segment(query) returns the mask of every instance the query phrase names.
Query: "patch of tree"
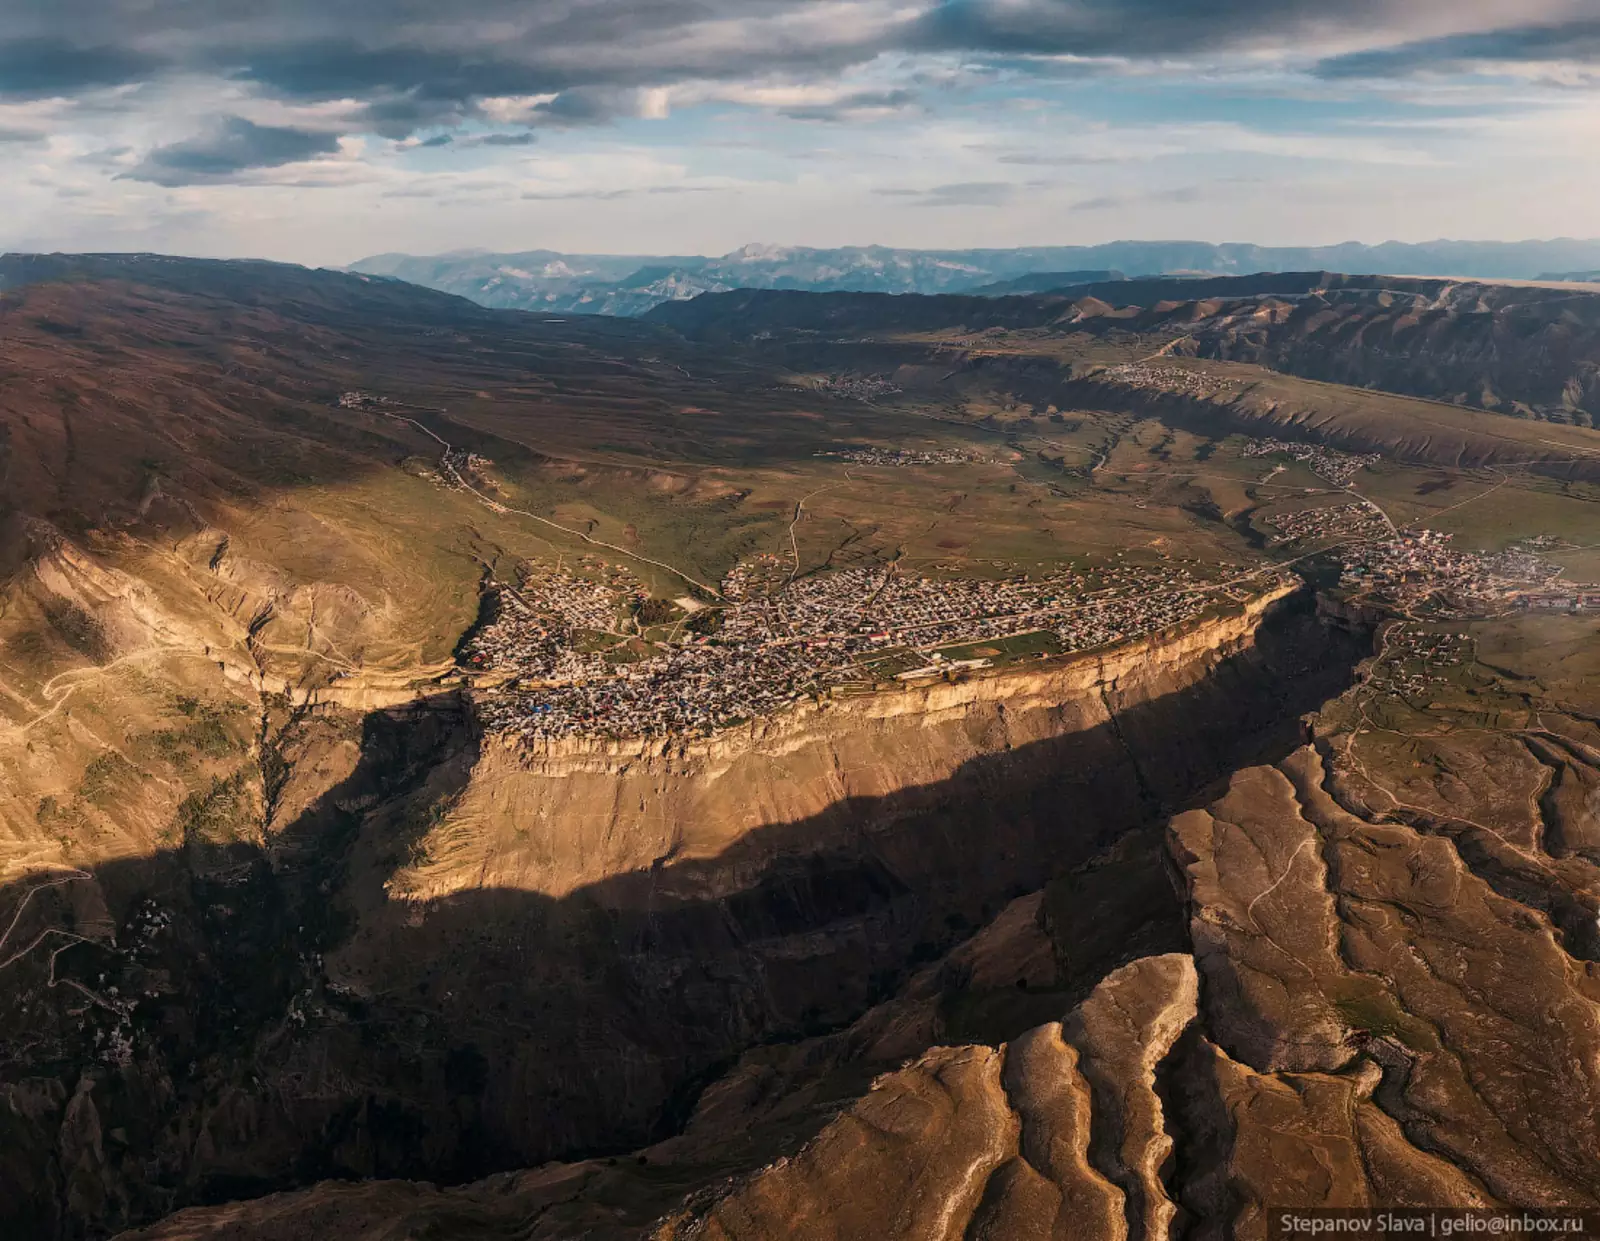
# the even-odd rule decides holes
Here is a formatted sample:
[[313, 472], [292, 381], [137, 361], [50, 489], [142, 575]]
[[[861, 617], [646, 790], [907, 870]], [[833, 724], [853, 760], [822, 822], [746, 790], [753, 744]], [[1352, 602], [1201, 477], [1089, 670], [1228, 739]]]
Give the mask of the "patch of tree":
[[669, 622], [678, 615], [678, 609], [669, 601], [656, 598], [648, 598], [637, 604], [634, 610], [635, 619], [642, 626], [657, 625]]
[[716, 608], [707, 608], [696, 613], [687, 620], [685, 628], [694, 633], [705, 635], [713, 634], [722, 628], [724, 617], [724, 609]]

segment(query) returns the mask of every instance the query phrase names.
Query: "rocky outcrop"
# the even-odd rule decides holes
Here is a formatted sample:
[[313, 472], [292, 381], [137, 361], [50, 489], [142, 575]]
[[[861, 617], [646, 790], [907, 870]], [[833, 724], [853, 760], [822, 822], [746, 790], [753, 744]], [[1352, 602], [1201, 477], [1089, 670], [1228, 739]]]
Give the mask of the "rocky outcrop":
[[1161, 1179], [1162, 1167], [1172, 1151], [1172, 1142], [1164, 1126], [1162, 1104], [1155, 1091], [1155, 1070], [1196, 1014], [1199, 981], [1191, 958], [1175, 955], [1147, 959], [1122, 968], [1107, 977], [1069, 1021], [1069, 1036], [1081, 1053], [1085, 1073], [1092, 1086], [1102, 1120], [1102, 1162], [1110, 1179], [1122, 1189], [1127, 1202], [1128, 1236], [1134, 1241], [1158, 1241], [1167, 1236], [1175, 1212]]
[[[361, 1239], [450, 1227], [455, 1238], [490, 1238], [509, 1228], [536, 1241], [564, 1236], [721, 1241], [1006, 1241], [1162, 1237], [1176, 1212], [1162, 1175], [1170, 1146], [1154, 1072], [1196, 1013], [1197, 976], [1188, 957], [1145, 957], [1113, 973], [1065, 1020], [1032, 1029], [1008, 1045], [937, 1047], [881, 1078], [799, 1150], [754, 1173], [705, 1185], [650, 1227], [629, 1218], [650, 1196], [639, 1188], [645, 1175], [605, 1160], [498, 1177], [453, 1191], [401, 1182], [322, 1186], [253, 1203], [186, 1211], [128, 1237], [146, 1241], [309, 1241], [331, 1229]], [[669, 1163], [654, 1179], [690, 1176], [707, 1177], [707, 1168], [679, 1169]]]
[[1229, 1056], [1197, 1032], [1174, 1059], [1166, 1074], [1174, 1125], [1183, 1135], [1191, 1160], [1177, 1178], [1177, 1189], [1193, 1237], [1260, 1241], [1269, 1235], [1268, 1207], [1487, 1206], [1493, 1201], [1473, 1180], [1451, 1164], [1412, 1145], [1397, 1122], [1371, 1099], [1381, 1080], [1383, 1071], [1371, 1060], [1351, 1074], [1259, 1073]]
[[954, 1241], [959, 1238], [1009, 1239], [1089, 1236], [1108, 1239], [1164, 1237], [1174, 1211], [1158, 1173], [1170, 1149], [1153, 1071], [1196, 1012], [1197, 979], [1189, 957], [1144, 958], [1111, 974], [1066, 1022], [1039, 1027], [1005, 1048], [938, 1048], [885, 1078], [795, 1157], [781, 1161], [702, 1211], [691, 1210], [655, 1230], [658, 1241], [689, 1237], [744, 1241], [881, 1238], [885, 1241]]
[[[1219, 804], [1174, 821], [1175, 852], [1188, 881], [1198, 961], [1208, 983], [1206, 1025], [1223, 1054], [1252, 1071], [1338, 1069], [1360, 1056], [1353, 1076], [1389, 1120], [1366, 1111], [1368, 1136], [1389, 1142], [1397, 1125], [1411, 1144], [1449, 1164], [1427, 1175], [1473, 1186], [1472, 1194], [1534, 1206], [1591, 1202], [1600, 1186], [1600, 1172], [1588, 1154], [1600, 1138], [1600, 1006], [1589, 969], [1565, 953], [1550, 924], [1526, 905], [1502, 896], [1468, 865], [1450, 836], [1351, 813], [1330, 795], [1323, 757], [1307, 746], [1275, 768], [1241, 772]], [[1230, 1069], [1216, 1077], [1234, 1094], [1247, 1076]]]
[[[549, 1168], [535, 1175], [568, 1187], [559, 1218], [597, 1238], [877, 1241], [882, 1238], [1050, 1239], [1267, 1238], [1269, 1206], [1592, 1205], [1600, 1188], [1594, 1160], [1600, 1099], [1600, 988], [1539, 903], [1584, 896], [1583, 860], [1537, 824], [1583, 803], [1558, 787], [1588, 788], [1596, 737], [1590, 716], [1539, 714], [1538, 737], [1503, 736], [1504, 751], [1479, 739], [1470, 800], [1433, 802], [1438, 787], [1399, 763], [1372, 770], [1383, 742], [1340, 730], [1337, 704], [1320, 721], [1329, 739], [1235, 774], [1217, 798], [1171, 818], [1167, 847], [1186, 896], [1193, 951], [1146, 956], [1111, 971], [1065, 1016], [991, 1042], [939, 1042], [956, 1006], [992, 1000], [1013, 974], [1020, 992], [1059, 986], [1068, 958], [1042, 948], [1060, 928], [1061, 891], [1018, 898], [980, 934], [840, 1033], [749, 1054], [703, 1096], [682, 1134], [640, 1153], [642, 1163]], [[499, 1201], [460, 1235], [490, 1237], [525, 1205], [510, 1188], [497, 1201], [487, 1188], [513, 1178], [450, 1191], [323, 1186], [264, 1205], [193, 1211], [149, 1233], [150, 1237], [296, 1237], [340, 1199], [358, 1228]], [[904, 1055], [910, 1061], [853, 1090], [838, 1091], [843, 1074]], [[1425, 739], [1465, 774], [1469, 751], [1445, 733]], [[1083, 872], [1117, 877], [1126, 856], [1119, 848]], [[559, 1237], [550, 1209], [539, 1207], [528, 1236]]]
[[1195, 955], [1207, 984], [1205, 1002], [1209, 1028], [1251, 1063], [1265, 1070], [1337, 1070], [1351, 1058], [1347, 1027], [1328, 993], [1347, 972], [1338, 956], [1338, 919], [1327, 887], [1320, 839], [1314, 826], [1303, 817], [1290, 780], [1274, 767], [1248, 769], [1233, 778], [1227, 796], [1210, 806], [1177, 816], [1169, 826], [1170, 850], [1187, 877], [1192, 910], [1190, 925]]

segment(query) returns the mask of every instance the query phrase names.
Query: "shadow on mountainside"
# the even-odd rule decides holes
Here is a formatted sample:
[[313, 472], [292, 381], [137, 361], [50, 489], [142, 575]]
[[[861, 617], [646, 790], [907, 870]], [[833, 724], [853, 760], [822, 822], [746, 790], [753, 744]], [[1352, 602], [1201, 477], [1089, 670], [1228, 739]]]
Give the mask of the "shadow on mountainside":
[[[0, 892], [0, 980], [8, 999], [0, 1031], [0, 1233], [20, 1237], [99, 1237], [190, 1203], [251, 1196], [328, 1177], [401, 1177], [453, 1182], [562, 1157], [629, 1150], [666, 1136], [682, 1124], [699, 1090], [743, 1050], [843, 1026], [1020, 895], [1081, 864], [1131, 829], [1154, 830], [1238, 766], [1279, 758], [1301, 741], [1300, 717], [1346, 686], [1364, 641], [1318, 623], [1304, 594], [1265, 624], [1255, 647], [1222, 662], [1202, 681], [1141, 704], [1111, 702], [1112, 722], [972, 760], [945, 782], [840, 802], [810, 819], [755, 830], [716, 858], [670, 863], [598, 882], [561, 899], [508, 889], [466, 891], [425, 905], [386, 900], [382, 880], [409, 860], [440, 809], [467, 784], [479, 747], [467, 706], [452, 696], [366, 717], [359, 767], [267, 846], [199, 840], [152, 857], [109, 863], [88, 879], [37, 874]], [[1153, 918], [1178, 920], [1177, 900], [1142, 884]], [[1083, 880], [1071, 899], [1115, 909], [1118, 897]], [[1020, 1011], [1005, 1038], [1037, 1020]]]

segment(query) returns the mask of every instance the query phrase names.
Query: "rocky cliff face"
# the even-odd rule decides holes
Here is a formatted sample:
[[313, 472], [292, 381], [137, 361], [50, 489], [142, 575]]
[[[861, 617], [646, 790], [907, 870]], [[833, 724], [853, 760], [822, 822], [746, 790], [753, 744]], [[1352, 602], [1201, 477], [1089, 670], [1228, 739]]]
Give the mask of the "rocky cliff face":
[[[1120, 835], [1151, 824], [1240, 761], [1292, 739], [1299, 715], [1336, 687], [1357, 650], [1296, 599], [1266, 599], [1178, 634], [1054, 667], [829, 704], [693, 746], [518, 751], [481, 738], [454, 698], [374, 714], [355, 732], [345, 776], [277, 829], [268, 849], [244, 841], [112, 866], [36, 894], [22, 917], [30, 936], [91, 910], [118, 926], [116, 945], [78, 982], [96, 997], [138, 997], [76, 1014], [43, 958], [22, 963], [20, 1016], [35, 1041], [9, 1091], [11, 1219], [47, 1235], [72, 1235], [208, 1197], [241, 1197], [329, 1175], [457, 1180], [587, 1150], [627, 1150], [676, 1131], [717, 1069], [753, 1045], [846, 1026], [1014, 898], [1093, 858]], [[937, 1030], [903, 1019], [919, 1053]], [[1066, 985], [1051, 967], [1035, 1006]]]
[[[800, 1236], [956, 1238], [1011, 1238], [1080, 1235], [1111, 1239], [1165, 1237], [1175, 1212], [1159, 1173], [1171, 1150], [1154, 1071], [1195, 1016], [1198, 984], [1193, 962], [1185, 955], [1146, 957], [1109, 975], [1064, 1022], [1036, 1027], [1005, 1047], [936, 1048], [883, 1080], [795, 1157], [772, 1166], [701, 1213], [691, 1210], [657, 1228], [654, 1238], [779, 1238]], [[864, 1196], [852, 1188], [874, 1184], [883, 1192]]]
[[1196, 346], [1207, 356], [1253, 361], [1306, 378], [1423, 396], [1506, 413], [1591, 425], [1600, 407], [1600, 298], [1588, 291], [1439, 282], [1436, 287], [1407, 288], [1401, 281], [1385, 289], [1317, 292], [1300, 301], [1217, 308], [1193, 330]]
[[[420, 861], [393, 877], [391, 894], [430, 901], [471, 889], [507, 888], [559, 897], [628, 872], [721, 873], [736, 888], [743, 878], [727, 864], [731, 851], [741, 854], [743, 870], [761, 866], [763, 855], [797, 850], [821, 854], [857, 842], [865, 829], [881, 833], [952, 796], [949, 784], [973, 764], [1010, 754], [1012, 763], [1032, 763], [1038, 747], [1068, 737], [1093, 737], [1111, 753], [1122, 716], [1138, 717], [1167, 696], [1187, 694], [1252, 646], [1263, 620], [1291, 591], [1282, 586], [1221, 617], [1041, 669], [918, 686], [881, 694], [803, 702], [792, 709], [698, 741], [574, 738], [536, 744], [489, 737], [461, 796], [419, 843]], [[1130, 797], [1171, 795], [1207, 765], [1204, 755], [1167, 757], [1151, 771], [1131, 771]], [[872, 807], [870, 829], [858, 811]]]

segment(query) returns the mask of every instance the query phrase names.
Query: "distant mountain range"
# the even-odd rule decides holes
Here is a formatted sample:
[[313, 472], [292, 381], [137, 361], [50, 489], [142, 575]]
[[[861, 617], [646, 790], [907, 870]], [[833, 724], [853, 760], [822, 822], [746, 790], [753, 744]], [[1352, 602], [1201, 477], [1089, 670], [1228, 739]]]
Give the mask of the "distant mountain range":
[[901, 293], [1023, 293], [1117, 278], [1175, 274], [1226, 275], [1309, 270], [1458, 277], [1491, 280], [1548, 279], [1551, 272], [1591, 273], [1600, 266], [1600, 240], [1556, 240], [1513, 242], [1346, 243], [1319, 247], [1274, 247], [1182, 241], [1123, 241], [1103, 245], [938, 251], [869, 246], [826, 249], [750, 244], [721, 257], [569, 254], [544, 249], [504, 254], [468, 251], [432, 256], [385, 254], [360, 260], [349, 271], [394, 278], [466, 297], [490, 307], [623, 316], [637, 316], [662, 303], [741, 288]]
[[1081, 270], [1077, 271], [1038, 271], [1016, 278], [979, 286], [969, 291], [977, 295], [994, 297], [1039, 294], [1067, 288], [1126, 281], [1125, 273], [1114, 270]]

